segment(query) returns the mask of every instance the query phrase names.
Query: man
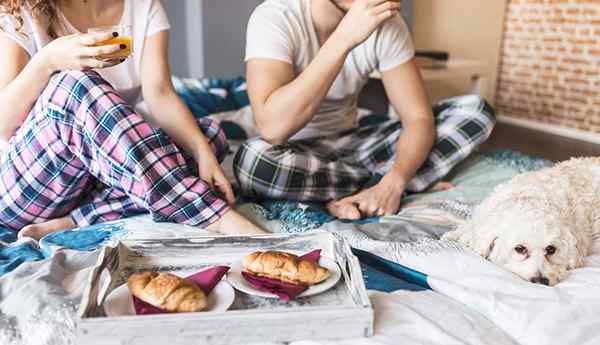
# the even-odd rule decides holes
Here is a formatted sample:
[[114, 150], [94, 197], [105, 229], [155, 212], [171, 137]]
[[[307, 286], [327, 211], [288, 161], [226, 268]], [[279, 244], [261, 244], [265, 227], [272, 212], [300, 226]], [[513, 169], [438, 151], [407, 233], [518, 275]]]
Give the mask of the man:
[[[421, 192], [442, 178], [457, 164], [489, 137], [495, 122], [494, 110], [479, 96], [468, 96], [450, 99], [435, 106], [432, 113], [420, 74], [414, 60], [414, 48], [407, 26], [399, 15], [400, 1], [372, 0], [267, 0], [254, 11], [248, 26], [246, 54], [248, 91], [256, 122], [262, 137], [247, 142], [239, 149], [234, 161], [234, 171], [243, 191], [253, 196], [308, 201], [325, 201], [331, 214], [344, 219], [389, 215], [398, 212], [403, 192]], [[374, 71], [380, 71], [387, 95], [400, 118], [400, 122], [392, 120], [383, 124], [357, 128], [357, 96]]]

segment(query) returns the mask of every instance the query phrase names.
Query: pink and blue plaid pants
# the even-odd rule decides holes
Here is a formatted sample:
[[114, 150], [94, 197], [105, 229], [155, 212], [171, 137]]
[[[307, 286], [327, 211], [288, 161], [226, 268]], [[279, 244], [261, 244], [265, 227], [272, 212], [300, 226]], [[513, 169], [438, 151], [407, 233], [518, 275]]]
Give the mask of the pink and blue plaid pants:
[[[149, 212], [155, 221], [165, 221], [203, 227], [215, 221], [228, 210], [227, 204], [198, 177], [196, 163], [170, 140], [164, 132], [153, 127], [132, 109], [98, 73], [91, 71], [72, 71], [58, 73], [53, 77], [23, 124], [11, 141], [1, 160], [0, 169], [0, 225], [19, 231], [24, 226], [68, 215], [80, 226], [113, 220], [132, 215]], [[216, 123], [206, 119], [198, 119], [199, 124], [220, 161], [228, 153], [228, 146], [224, 134]]]

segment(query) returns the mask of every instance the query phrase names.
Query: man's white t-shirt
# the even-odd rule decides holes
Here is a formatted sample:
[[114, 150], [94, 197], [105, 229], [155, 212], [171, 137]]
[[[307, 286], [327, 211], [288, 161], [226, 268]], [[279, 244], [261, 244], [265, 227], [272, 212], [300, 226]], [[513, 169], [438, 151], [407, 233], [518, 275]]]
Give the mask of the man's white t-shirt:
[[[337, 77], [318, 111], [306, 127], [296, 134], [292, 139], [298, 139], [328, 135], [355, 128], [357, 124], [357, 100], [360, 92], [367, 82], [370, 75], [376, 71], [384, 72], [407, 62], [414, 56], [414, 48], [411, 36], [406, 23], [399, 15], [387, 21], [366, 40], [349, 54], [342, 69]], [[247, 31], [246, 62], [252, 59], [274, 59], [293, 64], [296, 76], [305, 70], [318, 53], [320, 46], [317, 34], [312, 20], [311, 9], [311, 0], [267, 0], [257, 7], [250, 18]], [[288, 116], [281, 113], [282, 117]]]
[[[124, 0], [124, 9], [119, 25], [130, 25], [132, 30], [133, 46], [133, 55], [123, 63], [113, 67], [97, 70], [100, 75], [112, 84], [119, 93], [130, 105], [135, 106], [141, 99], [141, 80], [140, 75], [141, 61], [145, 38], [170, 28], [167, 16], [159, 0]], [[16, 31], [16, 26], [13, 18], [6, 14], [0, 14], [0, 27], [4, 33], [23, 47], [31, 57], [53, 40], [44, 29], [45, 25], [32, 16], [31, 10], [27, 6], [21, 10], [23, 21], [22, 34]], [[61, 11], [57, 11], [58, 23], [57, 35], [63, 36], [79, 32], [68, 20]]]

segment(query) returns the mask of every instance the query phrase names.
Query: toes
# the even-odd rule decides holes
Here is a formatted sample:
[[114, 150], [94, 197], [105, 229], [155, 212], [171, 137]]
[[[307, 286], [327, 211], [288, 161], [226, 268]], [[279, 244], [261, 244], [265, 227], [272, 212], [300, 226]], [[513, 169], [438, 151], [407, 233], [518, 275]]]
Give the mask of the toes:
[[23, 238], [28, 237], [36, 239], [37, 238], [36, 236], [38, 232], [37, 226], [35, 225], [30, 225], [21, 229], [18, 233], [18, 239], [22, 239]]
[[360, 211], [359, 210], [356, 205], [352, 204], [344, 204], [346, 205], [341, 205], [339, 208], [339, 214], [338, 218], [342, 219], [351, 220], [356, 220], [361, 219], [362, 216]]
[[440, 181], [431, 188], [432, 193], [433, 192], [437, 192], [449, 190], [456, 187], [455, 186], [455, 185], [450, 182], [442, 181]]

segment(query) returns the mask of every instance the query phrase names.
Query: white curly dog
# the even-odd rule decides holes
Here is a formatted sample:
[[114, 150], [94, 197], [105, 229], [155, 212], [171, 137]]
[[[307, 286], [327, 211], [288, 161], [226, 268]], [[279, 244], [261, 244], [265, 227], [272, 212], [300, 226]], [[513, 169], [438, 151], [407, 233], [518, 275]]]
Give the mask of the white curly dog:
[[591, 248], [593, 235], [600, 233], [600, 158], [580, 158], [561, 163], [553, 167], [517, 176], [508, 182], [497, 187], [489, 198], [483, 201], [475, 210], [471, 219], [455, 231], [445, 234], [442, 239], [460, 241], [488, 260], [514, 273], [527, 281], [552, 286], [565, 279], [569, 271], [582, 266]]

